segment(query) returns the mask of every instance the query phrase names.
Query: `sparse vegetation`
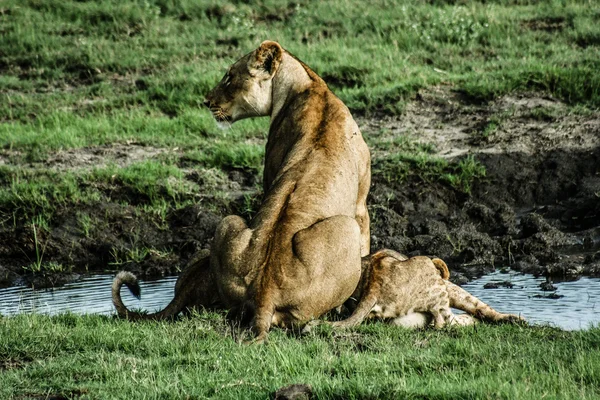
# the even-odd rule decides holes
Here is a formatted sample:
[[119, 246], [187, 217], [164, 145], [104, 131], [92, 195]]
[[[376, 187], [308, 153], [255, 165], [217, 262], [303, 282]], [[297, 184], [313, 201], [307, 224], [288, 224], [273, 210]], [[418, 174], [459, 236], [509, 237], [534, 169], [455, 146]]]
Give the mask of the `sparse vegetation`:
[[426, 183], [437, 182], [445, 183], [465, 193], [469, 193], [472, 185], [476, 180], [485, 176], [485, 167], [478, 162], [472, 155], [463, 158], [457, 162], [451, 163], [444, 159], [434, 156], [422, 151], [410, 152], [412, 153], [398, 152], [392, 152], [389, 156], [378, 161], [374, 166], [374, 172], [381, 175], [389, 182], [402, 182], [407, 180], [411, 177], [419, 179]]
[[535, 120], [543, 122], [550, 122], [554, 121], [559, 113], [555, 108], [545, 107], [534, 107], [530, 113], [530, 117]]
[[59, 263], [51, 261], [49, 262], [45, 262], [41, 261], [36, 261], [27, 266], [22, 267], [24, 270], [33, 273], [60, 273], [70, 271], [70, 268], [66, 267]]

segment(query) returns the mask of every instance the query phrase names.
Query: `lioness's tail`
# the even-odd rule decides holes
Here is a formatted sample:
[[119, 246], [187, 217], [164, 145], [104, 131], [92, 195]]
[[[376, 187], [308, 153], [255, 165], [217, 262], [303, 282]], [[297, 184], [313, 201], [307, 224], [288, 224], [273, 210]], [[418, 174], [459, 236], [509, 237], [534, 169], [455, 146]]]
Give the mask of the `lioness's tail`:
[[350, 328], [358, 326], [370, 313], [373, 308], [376, 304], [380, 297], [382, 283], [384, 270], [381, 264], [383, 259], [387, 257], [394, 257], [396, 253], [385, 249], [377, 252], [371, 256], [366, 268], [362, 272], [360, 285], [364, 285], [362, 293], [358, 304], [351, 316], [344, 320], [331, 323], [332, 326], [339, 328]]
[[441, 275], [442, 279], [446, 280], [449, 279], [450, 275], [448, 268], [445, 262], [442, 260], [438, 258], [432, 258], [431, 260], [435, 266], [439, 271]]
[[489, 322], [494, 322], [498, 323], [507, 322], [512, 323], [526, 321], [523, 317], [511, 314], [504, 314], [497, 311], [468, 292], [459, 286], [445, 280], [446, 287], [449, 297], [451, 307], [461, 310], [479, 319]]
[[131, 320], [139, 320], [143, 319], [156, 320], [168, 319], [173, 317], [182, 311], [183, 307], [180, 303], [177, 294], [166, 308], [159, 312], [151, 314], [147, 314], [131, 311], [125, 306], [121, 298], [120, 291], [122, 286], [126, 285], [131, 292], [135, 297], [139, 298], [141, 293], [137, 277], [133, 274], [127, 271], [122, 271], [117, 274], [113, 280], [112, 289], [112, 300], [119, 317]]

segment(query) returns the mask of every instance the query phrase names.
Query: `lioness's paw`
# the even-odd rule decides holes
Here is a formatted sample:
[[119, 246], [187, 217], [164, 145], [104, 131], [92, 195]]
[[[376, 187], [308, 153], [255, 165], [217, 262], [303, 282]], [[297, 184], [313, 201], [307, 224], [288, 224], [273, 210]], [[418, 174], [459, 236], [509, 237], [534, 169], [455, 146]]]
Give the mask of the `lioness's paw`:
[[243, 344], [248, 345], [257, 345], [266, 344], [268, 340], [268, 334], [267, 332], [263, 332], [254, 338], [247, 340], [244, 341]]

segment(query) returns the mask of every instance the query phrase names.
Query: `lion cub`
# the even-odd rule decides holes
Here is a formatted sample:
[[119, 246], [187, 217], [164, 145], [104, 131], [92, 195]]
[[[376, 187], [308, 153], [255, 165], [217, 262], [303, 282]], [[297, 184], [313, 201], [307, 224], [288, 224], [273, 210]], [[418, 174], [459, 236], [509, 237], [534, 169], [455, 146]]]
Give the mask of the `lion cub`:
[[[447, 266], [441, 259], [418, 256], [408, 259], [403, 255], [392, 250], [385, 249], [363, 258], [361, 280], [352, 297], [359, 300], [352, 315], [344, 321], [332, 322], [332, 326], [344, 328], [358, 326], [365, 318], [376, 318], [389, 320], [394, 324], [412, 328], [428, 326], [432, 321], [435, 328], [440, 328], [448, 324], [471, 325], [477, 322], [475, 318], [493, 322], [515, 322], [523, 319], [518, 316], [500, 313], [456, 285], [448, 281], [449, 273]], [[451, 306], [464, 311], [468, 314], [456, 315], [451, 311]]]

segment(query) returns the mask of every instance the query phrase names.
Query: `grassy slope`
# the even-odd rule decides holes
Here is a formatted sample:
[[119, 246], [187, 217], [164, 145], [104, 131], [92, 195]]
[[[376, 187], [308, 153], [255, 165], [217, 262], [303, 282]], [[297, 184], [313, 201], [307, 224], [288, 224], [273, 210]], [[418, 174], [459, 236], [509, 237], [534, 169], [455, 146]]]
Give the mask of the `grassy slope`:
[[[242, 1], [204, 1], [180, 0], [116, 1], [6, 0], [0, 8], [0, 143], [9, 162], [0, 166], [0, 219], [5, 224], [51, 224], [56, 207], [114, 200], [102, 189], [115, 182], [149, 200], [143, 205], [157, 213], [188, 204], [218, 185], [199, 187], [178, 171], [184, 163], [202, 171], [235, 167], [260, 171], [268, 120], [241, 121], [229, 132], [220, 131], [201, 105], [204, 94], [217, 82], [229, 64], [267, 38], [276, 39], [319, 72], [355, 113], [379, 111], [397, 114], [421, 87], [446, 84], [475, 101], [484, 101], [508, 92], [536, 90], [552, 94], [577, 107], [600, 107], [600, 60], [597, 56], [600, 42], [600, 13], [587, 1], [553, 1], [435, 2], [409, 1], [400, 6], [387, 0], [306, 2], [267, 1], [251, 6]], [[23, 169], [24, 162], [45, 161], [52, 151], [96, 145], [130, 142], [177, 149], [177, 156], [156, 158], [125, 170], [109, 166], [91, 172], [53, 173], [40, 166]], [[424, 152], [416, 155], [400, 140], [391, 151], [404, 154], [382, 161], [382, 172], [402, 178], [407, 170], [418, 171], [468, 191], [470, 181], [481, 174], [476, 165], [450, 166]], [[155, 177], [158, 170], [164, 172], [153, 180], [158, 196], [131, 182]]]
[[600, 332], [598, 328], [580, 332], [564, 332], [548, 328], [534, 328], [479, 326], [475, 328], [413, 332], [380, 324], [365, 325], [350, 333], [336, 333], [324, 328], [302, 338], [291, 336], [280, 330], [274, 330], [266, 346], [238, 345], [240, 332], [224, 324], [221, 315], [204, 313], [175, 323], [131, 323], [95, 316], [64, 315], [51, 318], [42, 316], [24, 316], [0, 319], [0, 397], [5, 398], [26, 394], [84, 394], [84, 398], [231, 398], [267, 398], [269, 393], [282, 386], [294, 383], [312, 384], [318, 399], [406, 398], [411, 399], [491, 398], [518, 399], [561, 398], [566, 399], [591, 399], [600, 397]]

